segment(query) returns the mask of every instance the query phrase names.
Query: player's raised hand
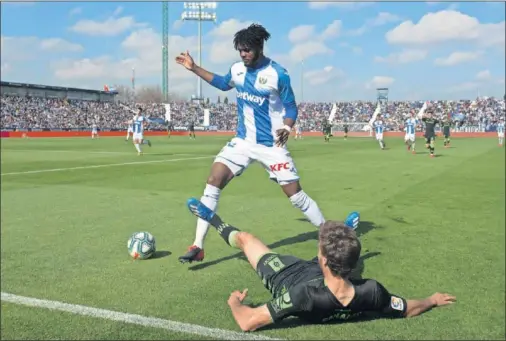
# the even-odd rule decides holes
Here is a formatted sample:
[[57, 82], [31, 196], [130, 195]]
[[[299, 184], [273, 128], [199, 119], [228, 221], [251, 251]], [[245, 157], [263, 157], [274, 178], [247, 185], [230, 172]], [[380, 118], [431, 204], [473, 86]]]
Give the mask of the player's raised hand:
[[193, 59], [190, 55], [188, 51], [187, 51], [183, 53], [176, 57], [176, 62], [184, 67], [189, 70], [193, 70], [195, 66], [194, 60]]
[[446, 293], [434, 293], [430, 298], [433, 303], [437, 306], [443, 306], [455, 303], [456, 301], [456, 297]]

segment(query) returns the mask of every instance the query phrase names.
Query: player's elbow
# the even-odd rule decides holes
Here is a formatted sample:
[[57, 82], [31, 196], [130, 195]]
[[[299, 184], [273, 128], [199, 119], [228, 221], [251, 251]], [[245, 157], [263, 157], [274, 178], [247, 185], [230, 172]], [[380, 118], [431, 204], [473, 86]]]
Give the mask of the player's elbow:
[[221, 76], [215, 74], [212, 79], [210, 83], [212, 86], [222, 91], [227, 91], [231, 89], [232, 88], [228, 82], [226, 81], [225, 77]]
[[256, 330], [262, 326], [262, 324], [260, 320], [254, 315], [250, 317], [243, 322], [239, 324], [240, 329], [244, 332], [252, 332]]
[[295, 122], [298, 116], [298, 111], [297, 106], [295, 102], [291, 102], [284, 105], [285, 113], [285, 114], [284, 118], [288, 118], [294, 120]]

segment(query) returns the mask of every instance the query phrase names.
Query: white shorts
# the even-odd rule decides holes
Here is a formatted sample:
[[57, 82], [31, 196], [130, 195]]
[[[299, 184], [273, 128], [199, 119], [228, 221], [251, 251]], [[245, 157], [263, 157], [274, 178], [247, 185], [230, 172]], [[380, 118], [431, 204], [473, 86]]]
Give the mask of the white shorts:
[[504, 132], [498, 132], [498, 137], [500, 138], [504, 138]]
[[133, 128], [129, 127], [127, 130], [127, 133], [133, 133]]
[[92, 134], [98, 134], [97, 130], [95, 129], [93, 129], [92, 132]]
[[240, 176], [242, 173], [253, 161], [259, 161], [269, 174], [270, 179], [281, 185], [285, 185], [299, 180], [297, 170], [289, 151], [285, 148], [273, 146], [269, 147], [251, 143], [239, 138], [235, 137], [223, 147], [219, 154], [215, 158], [214, 162], [219, 162], [225, 164], [232, 172], [236, 176]]
[[405, 134], [404, 140], [406, 141], [410, 140], [408, 141], [415, 141], [415, 134]]
[[379, 140], [383, 140], [383, 133], [376, 133], [376, 139]]
[[143, 140], [143, 134], [141, 133], [134, 133], [133, 136], [133, 140]]

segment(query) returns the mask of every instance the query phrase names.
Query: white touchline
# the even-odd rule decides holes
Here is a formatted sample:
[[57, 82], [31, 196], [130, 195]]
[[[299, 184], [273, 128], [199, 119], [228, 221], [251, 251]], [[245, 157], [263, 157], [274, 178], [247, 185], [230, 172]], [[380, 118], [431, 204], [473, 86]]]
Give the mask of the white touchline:
[[109, 167], [118, 166], [130, 165], [143, 164], [157, 163], [172, 162], [203, 159], [210, 158], [216, 156], [202, 156], [198, 157], [189, 158], [169, 159], [162, 160], [140, 161], [132, 162], [109, 164], [95, 165], [83, 166], [64, 168], [48, 169], [29, 171], [15, 172], [5, 173], [1, 173], [1, 176], [13, 175], [32, 174], [63, 171], [71, 170], [88, 169]]
[[211, 328], [198, 325], [145, 316], [114, 311], [55, 301], [39, 299], [1, 292], [1, 301], [27, 306], [67, 312], [69, 313], [120, 322], [173, 331], [198, 335], [223, 340], [283, 340], [253, 333], [244, 333], [215, 328]]
[[[125, 155], [129, 154], [132, 155], [132, 152], [124, 152], [102, 151], [94, 151], [72, 150], [49, 150], [43, 149], [45, 150], [38, 149], [40, 150], [34, 149], [2, 149], [1, 151], [2, 153], [9, 152], [42, 152], [69, 153], [90, 154], [112, 154]], [[176, 155], [185, 155], [183, 154], [173, 154]]]
[[[110, 154], [115, 155], [113, 154], [122, 155], [133, 155], [133, 153], [131, 152], [104, 151], [97, 151], [75, 150], [58, 150], [36, 149], [3, 149], [2, 148], [1, 153], [8, 152], [42, 152], [47, 153], [45, 152], [66, 153], [91, 154]], [[195, 154], [179, 153], [175, 153], [171, 155], [180, 156], [194, 155]]]

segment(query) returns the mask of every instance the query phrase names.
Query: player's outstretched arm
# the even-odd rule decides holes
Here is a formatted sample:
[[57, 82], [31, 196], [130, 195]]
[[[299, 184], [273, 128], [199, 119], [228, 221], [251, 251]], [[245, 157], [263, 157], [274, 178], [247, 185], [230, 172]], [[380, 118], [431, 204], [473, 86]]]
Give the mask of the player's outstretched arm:
[[452, 304], [456, 301], [456, 297], [445, 293], [436, 293], [431, 296], [425, 299], [419, 300], [407, 300], [406, 303], [407, 307], [406, 308], [405, 317], [412, 317], [417, 316], [433, 308]]
[[195, 64], [193, 59], [190, 55], [188, 51], [185, 52], [176, 57], [176, 62], [191, 71], [211, 85], [220, 90], [225, 91], [232, 89], [231, 76], [230, 70], [226, 76], [220, 76], [210, 72], [206, 70]]
[[228, 304], [231, 310], [235, 320], [243, 332], [244, 331], [254, 331], [260, 328], [268, 325], [273, 322], [269, 311], [266, 304], [255, 308], [250, 307], [242, 303], [247, 294], [247, 288], [242, 292], [238, 291], [234, 291], [231, 295], [228, 301]]

